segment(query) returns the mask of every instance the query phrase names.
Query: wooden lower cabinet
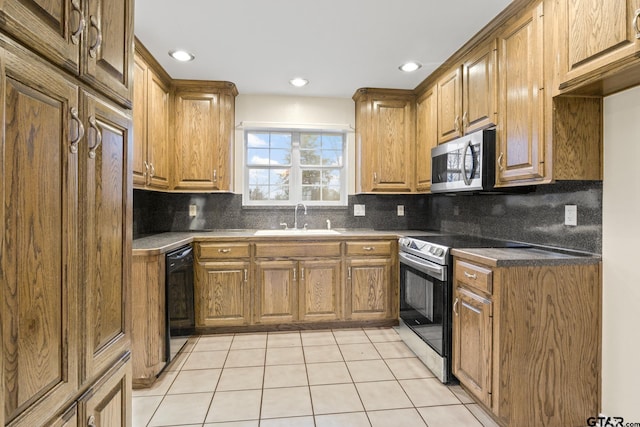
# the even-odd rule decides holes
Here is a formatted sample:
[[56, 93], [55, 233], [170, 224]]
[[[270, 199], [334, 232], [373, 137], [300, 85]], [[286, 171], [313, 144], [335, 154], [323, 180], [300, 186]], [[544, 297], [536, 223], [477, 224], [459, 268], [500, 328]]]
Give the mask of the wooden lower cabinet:
[[487, 264], [480, 263], [474, 254], [466, 260], [463, 249], [454, 258], [453, 372], [465, 389], [490, 412], [501, 426], [523, 426], [527, 425], [558, 427], [584, 425], [587, 419], [598, 414], [600, 398], [599, 380], [601, 365], [600, 351], [601, 301], [600, 264], [498, 266], [499, 262], [486, 259]]
[[346, 261], [347, 276], [346, 285], [346, 298], [345, 317], [350, 320], [373, 320], [390, 318], [392, 311], [390, 288], [389, 284], [392, 283], [392, 261], [388, 258], [351, 258]]
[[132, 360], [133, 382], [134, 386], [147, 386], [153, 383], [160, 372], [164, 367], [166, 362], [166, 332], [165, 309], [166, 300], [165, 295], [165, 254], [145, 256], [134, 256], [132, 263]]
[[299, 320], [304, 321], [326, 321], [337, 320], [341, 318], [341, 285], [341, 259], [325, 259], [321, 260], [307, 260], [299, 262]]
[[291, 323], [298, 320], [297, 308], [298, 304], [298, 261], [280, 260], [256, 260], [255, 265], [254, 306], [254, 323], [258, 324], [273, 323]]
[[195, 299], [196, 327], [233, 326], [249, 325], [250, 321], [250, 299], [248, 286], [249, 282], [250, 262], [247, 260], [206, 262], [199, 260], [195, 268], [195, 287], [194, 291]]

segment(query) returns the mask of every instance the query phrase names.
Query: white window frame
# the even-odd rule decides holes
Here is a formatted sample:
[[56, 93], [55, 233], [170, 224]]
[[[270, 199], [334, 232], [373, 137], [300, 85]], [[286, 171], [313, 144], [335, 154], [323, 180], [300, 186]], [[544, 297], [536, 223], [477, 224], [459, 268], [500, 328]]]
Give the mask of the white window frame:
[[[349, 176], [347, 154], [348, 130], [341, 128], [290, 127], [270, 126], [259, 126], [255, 127], [243, 127], [243, 148], [242, 165], [244, 173], [243, 196], [243, 206], [256, 207], [276, 207], [280, 206], [285, 207], [294, 206], [299, 203], [303, 203], [308, 206], [333, 207], [346, 207], [348, 203], [347, 187]], [[292, 132], [292, 153], [289, 195], [290, 200], [250, 200], [250, 181], [249, 176], [250, 170], [247, 159], [247, 146], [248, 140], [247, 135], [254, 132], [273, 133]], [[318, 133], [341, 134], [343, 139], [342, 152], [342, 165], [329, 167], [340, 170], [340, 200], [330, 201], [303, 200], [302, 191], [302, 170], [307, 169], [300, 164], [300, 135], [306, 133]], [[276, 166], [265, 166], [264, 169], [279, 168]]]

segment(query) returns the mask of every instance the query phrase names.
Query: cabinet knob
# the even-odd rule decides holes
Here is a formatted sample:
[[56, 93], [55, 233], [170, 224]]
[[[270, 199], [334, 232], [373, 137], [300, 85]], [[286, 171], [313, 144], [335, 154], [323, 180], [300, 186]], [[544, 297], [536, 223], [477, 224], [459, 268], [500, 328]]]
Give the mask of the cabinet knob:
[[351, 267], [348, 267], [348, 279], [351, 280], [352, 276], [352, 271]]
[[80, 41], [80, 36], [84, 29], [86, 22], [84, 18], [84, 15], [81, 9], [80, 4], [80, 0], [72, 0], [71, 4], [72, 8], [72, 12], [76, 12], [79, 16], [79, 20], [77, 29], [71, 34], [71, 40], [74, 45], [78, 45]]
[[96, 427], [96, 422], [95, 417], [96, 416], [92, 415], [88, 418], [87, 423], [87, 427]]
[[297, 272], [296, 268], [293, 268], [293, 280], [296, 281], [297, 281]]
[[213, 182], [217, 182], [218, 178], [217, 175], [217, 171], [218, 170], [214, 169], [213, 174]]
[[454, 130], [457, 132], [461, 131], [460, 130], [460, 120], [459, 115], [456, 115], [455, 119], [454, 120]]
[[70, 152], [74, 154], [78, 152], [78, 145], [79, 141], [83, 138], [85, 130], [83, 125], [79, 117], [77, 108], [73, 106], [70, 110], [70, 114], [72, 118], [77, 124], [77, 131], [76, 138], [72, 139], [70, 145]]
[[501, 152], [497, 160], [498, 167], [500, 171], [504, 171], [504, 168], [502, 162], [503, 162], [504, 154], [505, 153]]
[[375, 249], [375, 247], [369, 246], [363, 246], [363, 250], [366, 251], [374, 251]]
[[636, 33], [635, 35], [636, 39], [640, 39], [640, 23], [639, 25], [640, 17], [640, 9], [637, 9], [634, 16], [633, 21], [633, 27]]
[[221, 248], [223, 249], [218, 249], [218, 252], [220, 253], [227, 254], [225, 253], [230, 253], [231, 251], [231, 249], [227, 248]]
[[459, 302], [458, 298], [456, 298], [453, 305], [453, 311], [456, 316], [458, 316], [457, 308], [458, 300]]
[[464, 271], [465, 278], [466, 277], [472, 279], [477, 279], [477, 275], [474, 273], [475, 274], [471, 274], [466, 271]]
[[373, 172], [373, 182], [376, 183], [377, 183], [377, 173], [375, 172]]
[[468, 113], [466, 110], [463, 115], [462, 122], [463, 133], [465, 133], [469, 125], [468, 118]]

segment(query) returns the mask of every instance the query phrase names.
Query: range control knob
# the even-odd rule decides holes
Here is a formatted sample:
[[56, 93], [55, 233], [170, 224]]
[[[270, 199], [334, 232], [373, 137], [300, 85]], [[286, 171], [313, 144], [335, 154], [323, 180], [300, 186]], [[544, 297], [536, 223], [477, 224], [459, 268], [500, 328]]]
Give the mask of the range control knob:
[[435, 252], [435, 255], [438, 256], [442, 256], [444, 254], [444, 250], [441, 248], [437, 248]]

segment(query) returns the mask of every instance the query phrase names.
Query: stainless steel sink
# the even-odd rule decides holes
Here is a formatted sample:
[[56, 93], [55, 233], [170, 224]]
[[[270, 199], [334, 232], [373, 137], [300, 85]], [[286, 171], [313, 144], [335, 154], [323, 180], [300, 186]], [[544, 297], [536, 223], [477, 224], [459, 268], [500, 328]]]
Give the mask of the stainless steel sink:
[[256, 236], [301, 236], [324, 235], [338, 235], [341, 233], [337, 231], [329, 229], [268, 229], [264, 230], [258, 230], [253, 234]]

